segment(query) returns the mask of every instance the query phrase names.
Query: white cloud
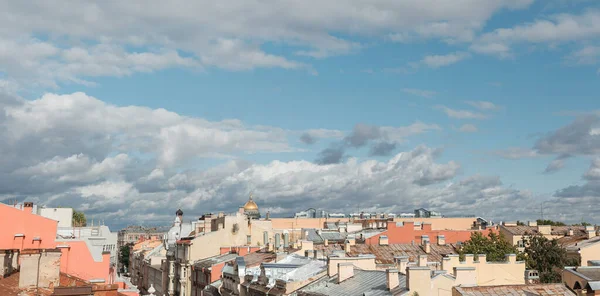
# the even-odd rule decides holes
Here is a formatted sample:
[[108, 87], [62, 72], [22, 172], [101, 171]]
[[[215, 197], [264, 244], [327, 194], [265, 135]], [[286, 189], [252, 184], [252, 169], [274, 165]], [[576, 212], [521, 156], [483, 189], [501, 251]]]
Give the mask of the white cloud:
[[419, 89], [409, 88], [403, 88], [402, 91], [408, 94], [412, 94], [413, 95], [422, 97], [427, 98], [431, 98], [437, 94], [437, 91]]
[[425, 56], [420, 62], [430, 68], [436, 68], [448, 66], [456, 63], [471, 56], [468, 53], [460, 52], [453, 53], [444, 55], [435, 55]]
[[486, 119], [488, 116], [482, 113], [475, 112], [466, 110], [462, 110], [452, 109], [445, 106], [439, 105], [438, 105], [434, 108], [443, 111], [448, 117], [458, 119]]
[[588, 10], [578, 15], [564, 13], [553, 15], [546, 19], [540, 19], [510, 28], [500, 28], [488, 33], [484, 34], [477, 39], [471, 48], [475, 52], [491, 54], [503, 57], [507, 57], [512, 55], [512, 46], [521, 43], [528, 43], [552, 45], [575, 41], [584, 41], [594, 39], [600, 37], [600, 11], [596, 10]]
[[477, 132], [478, 130], [478, 129], [475, 125], [471, 124], [463, 124], [459, 129], [460, 132], [469, 133]]
[[510, 159], [515, 159], [528, 158], [539, 157], [538, 153], [534, 150], [525, 148], [516, 147], [512, 147], [507, 149], [495, 151], [494, 154], [495, 154], [503, 158]]
[[579, 64], [597, 64], [600, 57], [600, 46], [596, 46], [588, 45], [583, 47], [583, 48], [579, 50], [574, 52], [569, 58]]
[[474, 107], [481, 110], [488, 111], [496, 110], [500, 109], [500, 106], [494, 104], [494, 103], [487, 101], [466, 101], [465, 103]]
[[[47, 94], [39, 99], [5, 108], [7, 117], [6, 125], [11, 132], [5, 135], [5, 142], [16, 145], [32, 140], [31, 136], [35, 136], [35, 140], [50, 153], [64, 157], [86, 152], [87, 142], [94, 142], [105, 151], [99, 157], [103, 157], [115, 147], [120, 151], [128, 152], [135, 151], [155, 154], [159, 163], [165, 166], [170, 166], [184, 159], [188, 160], [198, 157], [211, 157], [230, 154], [250, 152], [280, 152], [293, 150], [288, 146], [286, 132], [282, 129], [270, 127], [247, 127], [237, 120], [228, 120], [213, 122], [198, 118], [187, 117], [162, 109], [154, 109], [133, 106], [121, 107], [107, 104], [83, 93], [76, 93], [68, 95]], [[72, 148], [74, 153], [66, 155]]]
[[[420, 0], [387, 0], [375, 2], [350, 1], [342, 5], [311, 0], [294, 3], [267, 3], [259, 1], [233, 1], [220, 5], [204, 1], [192, 1], [180, 0], [175, 4], [158, 1], [145, 1], [143, 9], [136, 1], [92, 3], [85, 1], [70, 4], [68, 9], [42, 1], [33, 1], [26, 5], [13, 1], [3, 1], [0, 13], [0, 60], [4, 57], [12, 63], [1, 70], [11, 77], [22, 79], [26, 78], [45, 87], [64, 82], [91, 84], [85, 77], [103, 75], [128, 75], [140, 71], [155, 71], [169, 67], [192, 67], [200, 69], [212, 66], [233, 70], [280, 67], [286, 69], [298, 69], [316, 73], [308, 64], [293, 59], [298, 56], [320, 58], [355, 52], [365, 45], [342, 36], [353, 36], [385, 39], [395, 35], [421, 39], [437, 38], [449, 43], [469, 42], [494, 14], [504, 9], [522, 9], [528, 7], [534, 0], [491, 1], [463, 0], [424, 1]], [[268, 51], [265, 45], [290, 48], [290, 52]], [[79, 59], [72, 62], [68, 60], [74, 55], [79, 55]], [[44, 36], [42, 41], [27, 36]]]

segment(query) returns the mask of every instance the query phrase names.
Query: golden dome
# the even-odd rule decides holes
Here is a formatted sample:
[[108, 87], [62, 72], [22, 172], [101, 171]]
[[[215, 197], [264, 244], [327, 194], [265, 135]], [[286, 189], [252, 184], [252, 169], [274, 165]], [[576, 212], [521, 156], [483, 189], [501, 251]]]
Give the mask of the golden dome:
[[249, 199], [243, 207], [245, 211], [256, 211], [258, 210], [258, 206], [257, 205], [252, 199], [252, 195], [250, 195]]

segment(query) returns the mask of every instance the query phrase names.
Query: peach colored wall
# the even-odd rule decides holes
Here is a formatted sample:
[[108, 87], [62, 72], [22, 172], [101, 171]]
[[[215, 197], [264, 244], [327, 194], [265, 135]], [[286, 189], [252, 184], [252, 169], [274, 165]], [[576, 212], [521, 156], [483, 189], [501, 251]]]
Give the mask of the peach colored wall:
[[75, 276], [85, 280], [98, 279], [104, 279], [106, 283], [110, 283], [111, 279], [109, 275], [110, 271], [110, 253], [104, 254], [102, 262], [95, 262], [85, 242], [83, 241], [60, 241], [59, 245], [67, 245], [71, 248], [61, 248], [62, 255], [61, 260], [61, 272]]
[[[0, 204], [0, 249], [16, 249], [20, 250], [27, 249], [51, 249], [56, 247], [55, 241], [57, 230], [57, 226], [58, 222], [53, 220], [42, 217], [31, 213], [31, 208], [25, 208], [22, 210]], [[42, 241], [33, 241], [33, 237], [40, 237]], [[15, 237], [15, 234], [24, 234], [24, 237]]]
[[394, 218], [394, 222], [411, 222], [428, 223], [432, 225], [432, 230], [468, 230], [472, 228], [473, 222], [476, 222], [477, 219], [473, 217], [469, 218]]
[[379, 244], [379, 237], [383, 235], [387, 236], [389, 244], [409, 243], [413, 242], [419, 244], [421, 243], [421, 237], [424, 235], [428, 235], [429, 239], [432, 244], [437, 244], [438, 240], [438, 235], [445, 235], [445, 244], [453, 244], [459, 241], [463, 242], [469, 240], [472, 233], [475, 232], [481, 232], [486, 235], [490, 231], [497, 233], [496, 229], [491, 228], [484, 230], [431, 230], [434, 228], [429, 224], [424, 224], [420, 227], [415, 227], [413, 221], [405, 222], [404, 225], [398, 226], [394, 223], [388, 223], [388, 227], [387, 230], [377, 235], [371, 237], [365, 240], [365, 244]]
[[293, 229], [300, 230], [303, 228], [313, 228], [322, 229], [325, 222], [349, 222], [350, 218], [272, 218], [271, 221], [273, 230], [277, 230], [286, 229], [291, 230]]
[[[272, 218], [271, 221], [273, 230], [286, 229], [290, 230], [293, 229], [299, 230], [303, 228], [323, 228], [325, 222], [350, 222], [352, 218]], [[431, 224], [433, 230], [469, 230], [477, 218], [394, 218], [394, 222], [412, 222], [427, 223]]]
[[262, 248], [261, 247], [255, 246], [256, 247], [241, 246], [238, 246], [234, 247], [221, 247], [220, 250], [220, 254], [222, 255], [226, 254], [231, 253], [231, 252], [236, 253], [240, 256], [244, 256], [250, 253], [253, 253], [258, 251]]

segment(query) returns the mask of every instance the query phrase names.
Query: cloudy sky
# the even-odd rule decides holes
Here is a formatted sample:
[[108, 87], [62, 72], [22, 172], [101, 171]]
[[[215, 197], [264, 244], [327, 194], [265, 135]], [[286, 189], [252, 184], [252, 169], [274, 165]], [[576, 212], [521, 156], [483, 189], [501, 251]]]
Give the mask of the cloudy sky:
[[149, 225], [168, 224], [178, 207], [191, 219], [205, 212], [234, 212], [252, 190], [262, 211], [285, 217], [309, 207], [336, 212], [379, 211], [402, 213], [424, 206], [449, 215], [477, 215], [495, 220], [538, 219], [542, 208], [546, 218], [575, 222], [600, 222], [600, 2], [580, 0], [397, 0], [329, 2], [317, 1], [72, 1], [67, 3], [1, 0], [0, 23], [0, 201], [29, 200], [49, 206], [68, 206], [85, 211], [89, 218], [102, 219], [114, 227], [142, 223]]

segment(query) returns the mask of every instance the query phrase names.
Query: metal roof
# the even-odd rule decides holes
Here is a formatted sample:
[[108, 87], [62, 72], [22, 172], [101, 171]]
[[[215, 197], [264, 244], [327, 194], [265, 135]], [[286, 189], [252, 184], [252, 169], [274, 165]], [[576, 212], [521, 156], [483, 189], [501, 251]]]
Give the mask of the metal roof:
[[337, 283], [337, 276], [331, 277], [327, 277], [304, 288], [299, 291], [299, 295], [330, 295], [334, 296], [357, 295], [383, 296], [392, 295], [397, 295], [406, 290], [406, 277], [402, 274], [398, 274], [399, 280], [399, 287], [391, 291], [386, 288], [386, 271], [369, 271], [357, 269], [354, 269], [354, 276], [339, 283]]

